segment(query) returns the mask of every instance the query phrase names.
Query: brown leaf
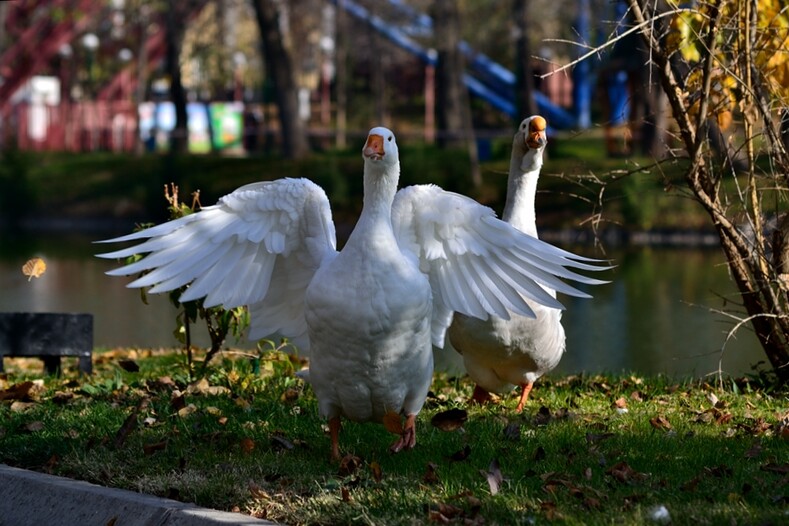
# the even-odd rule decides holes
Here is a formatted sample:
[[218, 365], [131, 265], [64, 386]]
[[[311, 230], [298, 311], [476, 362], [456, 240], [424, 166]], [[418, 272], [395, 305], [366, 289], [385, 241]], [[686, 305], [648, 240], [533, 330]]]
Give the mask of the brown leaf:
[[138, 423], [137, 419], [138, 415], [138, 410], [136, 407], [126, 419], [115, 435], [114, 444], [115, 448], [119, 448], [123, 446], [129, 434], [137, 427]]
[[170, 402], [170, 406], [173, 411], [177, 412], [186, 407], [185, 395], [179, 393], [179, 394], [173, 397]]
[[642, 402], [644, 398], [642, 393], [638, 391], [633, 391], [630, 395], [631, 400], [639, 402]]
[[777, 473], [785, 475], [789, 473], [789, 463], [777, 464], [772, 462], [759, 467], [763, 471]]
[[627, 402], [625, 398], [623, 397], [619, 397], [614, 403], [614, 407], [617, 408], [622, 409], [626, 409], [627, 407]]
[[652, 426], [656, 429], [660, 430], [664, 430], [666, 431], [672, 429], [672, 427], [668, 419], [661, 415], [657, 415], [659, 416], [653, 418], [649, 421]]
[[535, 416], [534, 421], [535, 425], [539, 426], [546, 425], [550, 422], [551, 418], [551, 414], [550, 410], [545, 406], [541, 406], [538, 411], [537, 415]]
[[496, 459], [493, 459], [490, 464], [487, 472], [481, 472], [486, 478], [490, 488], [491, 495], [495, 495], [499, 492], [501, 485], [503, 481], [503, 477], [500, 470], [498, 462]]
[[349, 489], [347, 487], [343, 486], [342, 488], [341, 486], [341, 500], [344, 502], [351, 502], [352, 499], [350, 493]]
[[362, 462], [360, 458], [354, 455], [350, 454], [346, 454], [341, 460], [338, 472], [338, 476], [342, 477], [346, 477], [352, 475], [360, 466]]
[[423, 482], [430, 484], [435, 484], [439, 482], [439, 479], [437, 473], [437, 465], [431, 462], [427, 464], [425, 473], [423, 477]]
[[74, 393], [70, 391], [56, 391], [52, 397], [52, 402], [56, 404], [65, 404], [74, 398]]
[[521, 424], [516, 422], [508, 424], [505, 428], [503, 432], [504, 435], [508, 440], [517, 441], [520, 439], [521, 433]]
[[616, 435], [610, 432], [608, 433], [598, 433], [600, 434], [592, 433], [586, 433], [586, 439], [587, 443], [593, 444], [607, 439]]
[[386, 430], [393, 434], [400, 435], [403, 433], [402, 419], [400, 415], [396, 412], [392, 411], [387, 411], [383, 418], [383, 424]]
[[41, 276], [46, 270], [46, 264], [43, 259], [39, 258], [32, 258], [25, 263], [22, 268], [22, 273], [26, 276], [28, 276], [28, 281], [30, 281], [33, 277], [37, 278]]
[[159, 451], [166, 449], [167, 444], [167, 440], [162, 440], [162, 441], [154, 443], [149, 444], [145, 444], [143, 447], [144, 455], [148, 456], [152, 455], [154, 452]]
[[696, 477], [681, 485], [680, 488], [683, 492], [691, 492], [695, 491], [697, 487], [700, 482], [700, 477]]
[[225, 416], [223, 416], [219, 418], [218, 417], [217, 422], [218, 424], [223, 426], [227, 424], [228, 420], [229, 419]]
[[139, 372], [139, 366], [134, 360], [124, 359], [118, 361], [118, 365], [123, 369], [128, 372]]
[[282, 394], [280, 398], [281, 402], [292, 403], [299, 399], [301, 393], [298, 389], [290, 387], [285, 390]]
[[181, 417], [185, 417], [194, 413], [197, 411], [197, 407], [193, 404], [188, 404], [188, 405], [178, 410], [177, 414]]
[[18, 400], [11, 403], [10, 408], [12, 412], [22, 412], [35, 406], [37, 404], [34, 402], [23, 402]]
[[241, 440], [239, 445], [241, 449], [244, 454], [251, 454], [254, 450], [256, 446], [254, 440], [248, 437], [246, 437]]
[[373, 478], [376, 483], [380, 483], [382, 479], [382, 469], [379, 463], [375, 461], [370, 463], [370, 468]]
[[463, 449], [456, 452], [452, 454], [449, 458], [453, 461], [462, 461], [466, 459], [470, 455], [471, 451], [470, 445], [466, 444]]
[[628, 464], [622, 461], [609, 468], [606, 472], [620, 482], [625, 483], [635, 480], [639, 480], [645, 477], [645, 475], [637, 472], [631, 468]]
[[42, 430], [46, 427], [42, 421], [34, 421], [25, 425], [25, 430], [29, 432], [37, 432]]
[[757, 441], [752, 447], [744, 453], [745, 458], [752, 459], [758, 457], [762, 452], [762, 445]]
[[286, 450], [291, 450], [295, 447], [293, 443], [282, 435], [280, 434], [274, 434], [271, 438], [272, 445], [278, 448]]
[[35, 384], [31, 381], [26, 381], [20, 383], [14, 384], [2, 391], [0, 391], [0, 401], [5, 400], [31, 400], [31, 392], [35, 390]]
[[432, 425], [444, 431], [454, 431], [462, 427], [468, 419], [468, 414], [466, 410], [458, 408], [454, 408], [435, 414], [431, 420]]

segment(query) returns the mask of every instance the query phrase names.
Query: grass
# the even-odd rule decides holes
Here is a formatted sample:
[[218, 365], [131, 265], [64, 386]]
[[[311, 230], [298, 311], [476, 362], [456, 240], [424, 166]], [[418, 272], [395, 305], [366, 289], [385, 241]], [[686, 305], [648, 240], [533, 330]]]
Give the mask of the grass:
[[[438, 375], [417, 425], [417, 448], [392, 456], [387, 449], [394, 439], [381, 425], [345, 423], [340, 437], [344, 460], [339, 464], [329, 461], [329, 440], [312, 391], [292, 374], [299, 364], [278, 353], [266, 355], [257, 374], [249, 360], [225, 356], [209, 368], [205, 381], [188, 383], [182, 352], [113, 350], [95, 355], [95, 376], [81, 379], [68, 367], [63, 377], [39, 379], [26, 360], [5, 360], [10, 370], [0, 378], [0, 462], [111, 486], [168, 497], [218, 509], [235, 510], [287, 524], [414, 524], [418, 523], [531, 524], [552, 521], [563, 524], [667, 524], [656, 516], [663, 505], [673, 524], [785, 524], [789, 510], [789, 434], [778, 424], [787, 412], [787, 392], [773, 392], [746, 378], [715, 387], [699, 381], [627, 376], [576, 376], [541, 379], [521, 416], [514, 413], [515, 399], [508, 396], [491, 406], [467, 406], [471, 383]], [[431, 418], [452, 409], [466, 409], [468, 418], [459, 430], [445, 431], [431, 424]]]

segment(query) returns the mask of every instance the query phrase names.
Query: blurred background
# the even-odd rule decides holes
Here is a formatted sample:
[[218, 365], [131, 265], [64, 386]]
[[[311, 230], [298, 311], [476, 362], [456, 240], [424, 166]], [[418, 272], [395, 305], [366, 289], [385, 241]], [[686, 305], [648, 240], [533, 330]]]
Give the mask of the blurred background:
[[[716, 237], [704, 214], [674, 190], [684, 175], [680, 166], [658, 164], [676, 148], [676, 127], [637, 35], [624, 33], [630, 26], [626, 2], [618, 0], [451, 1], [447, 0], [21, 0], [0, 3], [0, 131], [3, 147], [0, 180], [0, 311], [92, 311], [96, 346], [173, 346], [176, 310], [163, 298], [150, 298], [148, 306], [120, 280], [103, 276], [114, 264], [96, 259], [93, 241], [130, 231], [136, 223], [167, 219], [163, 185], [177, 183], [182, 201], [192, 204], [194, 192], [206, 206], [243, 183], [286, 176], [308, 176], [323, 186], [331, 198], [340, 237], [352, 227], [361, 205], [360, 147], [369, 127], [385, 124], [397, 133], [403, 165], [402, 184], [431, 182], [468, 194], [501, 212], [513, 129], [523, 118], [539, 112], [549, 122], [549, 143], [537, 206], [541, 237], [581, 253], [613, 259], [618, 266], [609, 276], [613, 284], [593, 289], [594, 300], [565, 299], [568, 349], [559, 372], [629, 371], [699, 377], [709, 373], [749, 374], [763, 355], [747, 326], [728, 336], [736, 322], [722, 310], [736, 294]], [[49, 271], [31, 282], [18, 270], [31, 256], [45, 259]], [[614, 38], [618, 42], [578, 62], [594, 47]]]

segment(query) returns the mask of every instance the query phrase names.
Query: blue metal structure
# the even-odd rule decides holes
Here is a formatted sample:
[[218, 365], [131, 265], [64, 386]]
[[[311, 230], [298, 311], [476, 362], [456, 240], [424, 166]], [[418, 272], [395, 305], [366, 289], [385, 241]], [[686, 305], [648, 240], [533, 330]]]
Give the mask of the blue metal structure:
[[[516, 77], [511, 71], [482, 53], [478, 53], [466, 42], [462, 40], [459, 44], [459, 49], [467, 59], [469, 68], [475, 74], [465, 73], [463, 79], [466, 86], [471, 94], [487, 102], [500, 111], [515, 119], [519, 118], [514, 102], [514, 91], [516, 84]], [[353, 0], [330, 0], [333, 4], [349, 13], [353, 17], [366, 23], [398, 46], [419, 58], [427, 64], [436, 65], [437, 59], [435, 52], [426, 49], [414, 41], [409, 35], [428, 36], [432, 34], [433, 24], [432, 18], [417, 11], [401, 0], [389, 0], [390, 4], [399, 10], [409, 21], [410, 25], [404, 29], [388, 23]], [[571, 113], [550, 101], [543, 93], [535, 91], [534, 95], [538, 110], [556, 129], [567, 129], [579, 127], [579, 119]]]

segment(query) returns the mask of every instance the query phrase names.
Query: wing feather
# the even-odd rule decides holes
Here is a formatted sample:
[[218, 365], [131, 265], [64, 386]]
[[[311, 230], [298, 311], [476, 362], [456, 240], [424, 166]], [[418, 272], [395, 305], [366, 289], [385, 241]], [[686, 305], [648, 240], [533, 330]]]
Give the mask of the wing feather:
[[[434, 293], [434, 309], [447, 309], [483, 319], [492, 314], [507, 319], [510, 311], [526, 316], [535, 317], [524, 297], [552, 308], [563, 308], [552, 290], [581, 297], [589, 296], [561, 280], [565, 279], [587, 284], [606, 283], [569, 270], [601, 271], [610, 268], [604, 261], [578, 256], [520, 232], [507, 223], [496, 218], [492, 210], [464, 196], [445, 191], [433, 185], [416, 185], [400, 190], [395, 197], [392, 213], [393, 228], [401, 250], [414, 254], [418, 258], [421, 270], [428, 274]], [[434, 328], [434, 345], [441, 328]]]
[[[129, 287], [152, 287], [151, 292], [165, 292], [189, 285], [181, 296], [181, 302], [203, 298], [206, 307], [221, 305], [227, 308], [252, 304], [250, 333], [259, 338], [278, 331], [284, 336], [297, 338], [307, 346], [303, 296], [307, 286], [321, 264], [336, 252], [336, 236], [327, 197], [320, 187], [306, 179], [281, 179], [276, 181], [247, 185], [221, 198], [217, 204], [190, 215], [145, 230], [101, 242], [143, 241], [133, 246], [98, 256], [106, 258], [123, 258], [138, 254], [147, 254], [140, 261], [109, 271], [109, 275], [130, 275], [147, 272], [130, 283]], [[275, 313], [274, 317], [260, 321], [255, 315]]]

